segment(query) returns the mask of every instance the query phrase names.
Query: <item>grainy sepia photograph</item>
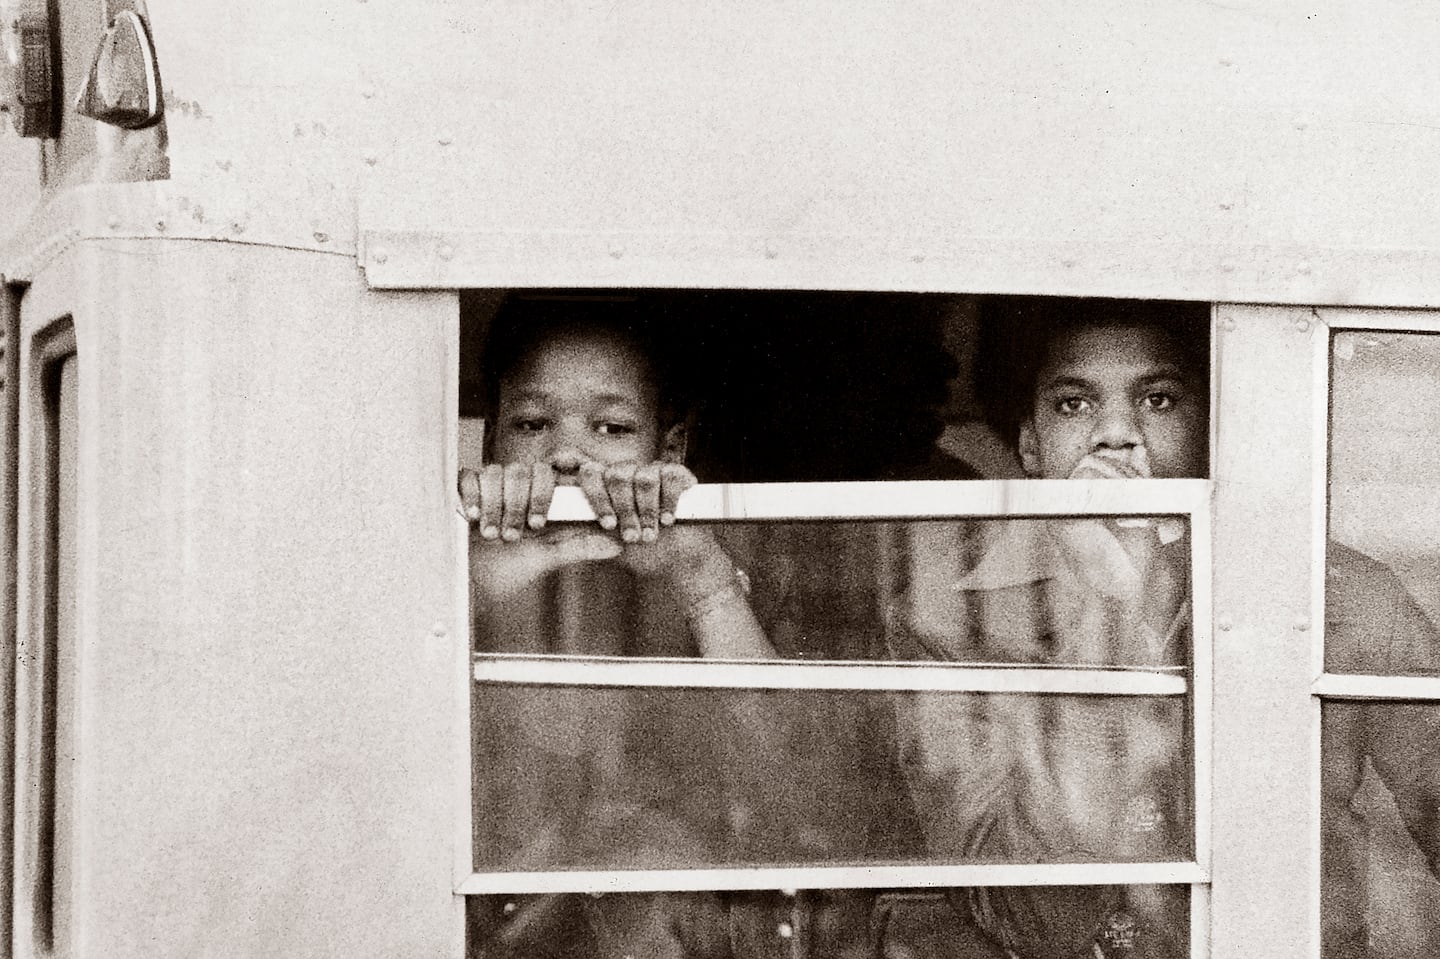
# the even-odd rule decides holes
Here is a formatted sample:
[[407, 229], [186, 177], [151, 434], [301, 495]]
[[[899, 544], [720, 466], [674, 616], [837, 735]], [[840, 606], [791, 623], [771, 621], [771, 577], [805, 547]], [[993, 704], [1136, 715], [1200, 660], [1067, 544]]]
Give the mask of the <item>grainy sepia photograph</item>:
[[1421, 0], [878, 3], [873, 0], [0, 0], [0, 959], [1434, 959], [1440, 955], [1440, 63], [1440, 14]]

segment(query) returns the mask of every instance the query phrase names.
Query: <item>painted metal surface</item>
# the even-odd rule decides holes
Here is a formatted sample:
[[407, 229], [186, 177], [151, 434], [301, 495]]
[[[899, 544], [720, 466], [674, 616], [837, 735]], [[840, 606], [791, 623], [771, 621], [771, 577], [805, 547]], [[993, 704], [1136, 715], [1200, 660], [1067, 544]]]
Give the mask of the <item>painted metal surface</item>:
[[[347, 258], [354, 257], [353, 217], [324, 199], [293, 193], [262, 197], [231, 187], [168, 181], [153, 181], [137, 183], [84, 185], [61, 191], [36, 211], [0, 248], [0, 272], [13, 282], [27, 282], [72, 247], [123, 239], [144, 241], [209, 240], [221, 243], [217, 250], [243, 253], [241, 247], [271, 247], [330, 254]], [[147, 249], [158, 260], [164, 260], [164, 242]]]
[[[295, 194], [359, 213], [368, 276], [376, 286], [633, 285], [926, 289], [1189, 297], [1218, 300], [1413, 306], [1440, 305], [1440, 220], [1431, 162], [1440, 128], [1439, 22], [1421, 0], [1383, 0], [1360, 11], [1340, 0], [1161, 5], [1115, 0], [1081, 8], [1050, 2], [1017, 13], [1008, 3], [832, 6], [815, 0], [717, 5], [529, 3], [464, 4], [448, 0], [225, 4], [156, 0], [146, 5], [165, 87], [165, 137], [142, 145], [73, 115], [45, 160], [51, 185], [171, 176], [276, 207]], [[60, 3], [66, 82], [85, 73], [105, 23], [100, 3]]]
[[1261, 955], [1318, 957], [1319, 714], [1310, 692], [1315, 676], [1313, 657], [1313, 592], [1319, 582], [1312, 568], [1312, 467], [1317, 452], [1306, 442], [1313, 418], [1312, 312], [1307, 309], [1223, 306], [1219, 314], [1217, 472], [1214, 524], [1213, 886], [1212, 954], [1218, 957]]
[[461, 955], [460, 906], [452, 891], [467, 834], [457, 830], [455, 806], [469, 779], [456, 744], [469, 738], [454, 676], [463, 669], [465, 638], [455, 630], [459, 543], [451, 503], [457, 303], [451, 295], [378, 295], [366, 290], [350, 259], [302, 251], [186, 240], [107, 240], [75, 244], [35, 275], [24, 299], [24, 344], [55, 317], [73, 315], [80, 356], [74, 742], [72, 919], [68, 934], [76, 956], [261, 956], [283, 945], [293, 955]]

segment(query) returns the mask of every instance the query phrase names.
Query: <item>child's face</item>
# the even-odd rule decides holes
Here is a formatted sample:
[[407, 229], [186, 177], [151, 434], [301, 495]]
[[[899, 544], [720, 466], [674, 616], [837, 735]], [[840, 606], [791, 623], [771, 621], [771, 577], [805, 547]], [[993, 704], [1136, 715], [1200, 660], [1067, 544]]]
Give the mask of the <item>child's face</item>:
[[[1197, 383], [1194, 371], [1182, 368], [1182, 356], [1164, 332], [1153, 327], [1116, 325], [1079, 328], [1061, 335], [1052, 343], [1036, 383], [1031, 417], [1022, 425], [1020, 439], [1021, 461], [1028, 475], [1043, 478], [1069, 478], [1083, 462], [1092, 467], [1097, 458], [1118, 465], [1118, 474], [1161, 477], [1194, 477], [1205, 475], [1208, 393], [1204, 384]], [[1082, 470], [1082, 475], [1112, 475], [1104, 462], [1102, 471]]]
[[500, 380], [492, 452], [496, 464], [548, 462], [555, 470], [557, 483], [577, 483], [579, 465], [587, 460], [607, 465], [654, 462], [660, 455], [662, 438], [658, 426], [657, 391], [647, 364], [635, 346], [623, 338], [598, 331], [562, 331], [531, 350]]

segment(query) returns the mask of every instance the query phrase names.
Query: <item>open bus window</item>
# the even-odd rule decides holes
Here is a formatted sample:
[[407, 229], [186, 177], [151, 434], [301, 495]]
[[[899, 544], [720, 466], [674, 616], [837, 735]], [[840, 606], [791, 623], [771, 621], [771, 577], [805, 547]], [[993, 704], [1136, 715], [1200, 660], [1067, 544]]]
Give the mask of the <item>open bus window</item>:
[[[1015, 478], [1025, 475], [1016, 447], [1021, 423], [1029, 411], [1036, 374], [1049, 346], [1066, 331], [1099, 326], [1119, 327], [1141, 325], [1167, 330], [1165, 349], [1199, 389], [1196, 402], [1208, 407], [1209, 305], [1200, 303], [1043, 297], [744, 291], [494, 291], [462, 294], [460, 397], [463, 465], [474, 466], [487, 456], [481, 424], [495, 403], [496, 359], [486, 359], [486, 344], [513, 339], [510, 330], [591, 313], [659, 332], [653, 339], [670, 384], [680, 384], [694, 421], [686, 462], [704, 483]], [[1207, 476], [1204, 457], [1184, 475]]]
[[[681, 460], [702, 483], [977, 479], [1031, 474], [1046, 478], [1196, 477], [1207, 472], [1209, 312], [1202, 305], [1127, 301], [822, 293], [520, 292], [471, 293], [462, 300], [462, 452], [472, 469], [488, 459], [555, 462], [553, 483], [577, 482], [574, 464], [632, 446], [629, 457]], [[515, 546], [476, 537], [471, 556], [477, 650], [489, 652], [836, 660], [893, 659], [1163, 665], [1183, 664], [1189, 575], [1184, 524], [1172, 517], [993, 524], [771, 523], [661, 532], [658, 546], [620, 546], [593, 526], [515, 531]], [[689, 619], [722, 592], [738, 593], [765, 641], [708, 647]], [[1086, 618], [1145, 622], [1149, 637], [1076, 642], [1056, 636], [1079, 616], [1077, 595], [1094, 594]], [[587, 387], [605, 403], [560, 413], [531, 396], [602, 373], [621, 385]], [[655, 398], [643, 416], [611, 400], [632, 382]], [[893, 507], [901, 486], [868, 488], [879, 515]], [[679, 625], [664, 637], [652, 626], [667, 618]], [[665, 445], [679, 429], [678, 454]]]
[[[462, 450], [469, 466], [537, 462], [532, 451], [555, 437], [552, 482], [585, 483], [575, 450], [622, 448], [691, 468], [702, 485], [685, 494], [675, 527], [623, 542], [582, 508], [595, 492], [556, 489], [548, 526], [471, 532], [471, 601], [474, 626], [473, 797], [472, 955], [584, 954], [588, 935], [627, 937], [625, 913], [662, 940], [687, 902], [736, 920], [749, 900], [725, 886], [726, 876], [787, 869], [812, 890], [827, 889], [826, 870], [864, 869], [865, 907], [911, 916], [910, 884], [936, 882], [932, 870], [1001, 868], [972, 886], [957, 872], [924, 922], [966, 922], [1003, 946], [1033, 933], [1054, 947], [1140, 935], [1147, 955], [1180, 955], [1159, 944], [1186, 941], [1187, 897], [1146, 893], [1150, 883], [1199, 882], [1197, 715], [1197, 579], [1204, 579], [1208, 523], [1208, 308], [1194, 305], [932, 296], [611, 292], [474, 293], [462, 298]], [[652, 877], [710, 871], [692, 895], [666, 901], [645, 891]], [[604, 908], [565, 896], [597, 887], [633, 892]], [[710, 955], [694, 945], [667, 952], [643, 936], [633, 954]], [[1105, 439], [1086, 449], [1052, 440], [1051, 426], [1071, 440], [1087, 431]], [[1081, 868], [1073, 889], [1033, 870]], [[544, 894], [537, 900], [479, 898], [487, 893]], [[1071, 337], [1070, 319], [1106, 336]], [[1043, 389], [1049, 421], [1030, 414]], [[1081, 483], [1009, 482], [1027, 475]], [[900, 869], [882, 883], [871, 869]]]

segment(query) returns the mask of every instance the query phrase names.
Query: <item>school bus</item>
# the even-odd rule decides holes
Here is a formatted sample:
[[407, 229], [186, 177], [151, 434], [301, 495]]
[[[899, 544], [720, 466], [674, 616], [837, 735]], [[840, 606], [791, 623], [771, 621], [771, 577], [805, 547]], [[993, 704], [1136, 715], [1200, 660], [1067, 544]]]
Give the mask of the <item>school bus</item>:
[[[1436, 761], [1421, 751], [1321, 776], [1348, 737], [1428, 729], [1440, 690], [1426, 642], [1386, 657], [1326, 645], [1337, 629], [1382, 643], [1396, 603], [1436, 616], [1440, 294], [1440, 204], [1433, 164], [1440, 136], [1440, 17], [1416, 0], [1203, 3], [730, 3], [400, 0], [4, 0], [0, 223], [4, 308], [4, 789], [3, 951], [18, 957], [486, 956], [474, 915], [523, 897], [768, 892], [777, 903], [753, 955], [822, 955], [805, 926], [807, 893], [957, 889], [1144, 886], [1179, 891], [1182, 953], [1199, 957], [1429, 956], [1440, 939], [1433, 808], [1414, 801]], [[471, 635], [470, 531], [457, 502], [455, 474], [479, 455], [470, 393], [482, 330], [506, 291], [652, 291], [669, 298], [677, 326], [704, 294], [761, 311], [751, 335], [783, 309], [805, 315], [792, 358], [815, 357], [843, 386], [887, 327], [847, 341], [836, 303], [938, 305], [937, 336], [973, 361], [974, 312], [996, 295], [1189, 301], [1209, 305], [1209, 478], [1046, 483], [1012, 478], [936, 481], [789, 475], [790, 484], [701, 486], [683, 501], [683, 523], [960, 523], [1042, 517], [1172, 516], [1188, 529], [1189, 642], [1182, 668], [1165, 671], [908, 663], [634, 661], [477, 654]], [[536, 866], [488, 854], [476, 798], [505, 771], [473, 721], [482, 707], [536, 693], [823, 692], [840, 701], [870, 697], [1147, 697], [1184, 703], [1185, 837], [1162, 856], [975, 858], [949, 854], [589, 862], [565, 849]], [[1321, 879], [1333, 850], [1321, 810], [1337, 788], [1363, 894], [1341, 903]], [[974, 406], [952, 398], [946, 435], [975, 463], [992, 447], [965, 439]], [[1347, 581], [1332, 542], [1360, 550], [1379, 564]], [[914, 955], [862, 933], [854, 956]], [[1080, 954], [1130, 955], [1121, 931]], [[1387, 608], [1334, 606], [1345, 590]]]

